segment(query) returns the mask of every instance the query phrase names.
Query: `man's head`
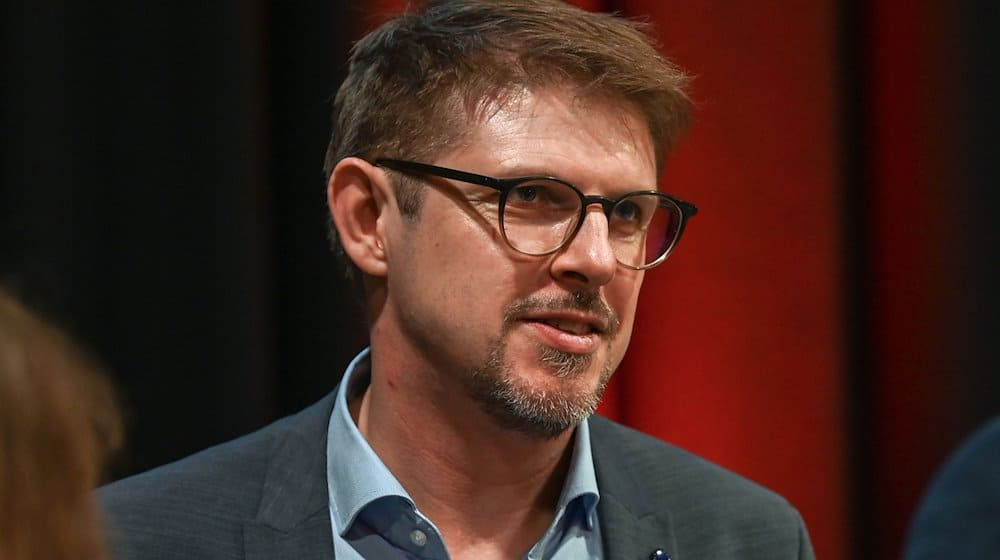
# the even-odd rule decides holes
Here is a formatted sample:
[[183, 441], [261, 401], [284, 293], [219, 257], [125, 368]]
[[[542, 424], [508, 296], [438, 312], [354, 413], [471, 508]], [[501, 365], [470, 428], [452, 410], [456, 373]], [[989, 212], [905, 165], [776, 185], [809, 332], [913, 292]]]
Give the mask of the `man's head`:
[[[343, 252], [367, 280], [373, 359], [407, 371], [403, 384], [419, 377], [418, 391], [439, 392], [435, 408], [461, 407], [460, 393], [478, 404], [500, 425], [542, 438], [558, 435], [593, 411], [606, 383], [627, 348], [646, 259], [646, 229], [626, 231], [643, 210], [630, 199], [637, 191], [654, 191], [665, 153], [688, 118], [684, 75], [662, 58], [636, 24], [604, 14], [587, 13], [554, 0], [433, 2], [423, 13], [400, 16], [363, 39], [354, 49], [349, 74], [335, 101], [333, 137], [327, 159], [329, 205]], [[567, 185], [558, 197], [535, 181], [521, 184], [512, 177], [558, 177], [544, 184]], [[674, 224], [683, 228], [683, 214], [678, 206]], [[567, 221], [553, 220], [555, 214], [579, 217]], [[541, 201], [553, 212], [536, 211]]]
[[[500, 106], [523, 89], [564, 87], [581, 96], [603, 96], [633, 107], [640, 113], [652, 137], [658, 172], [662, 170], [664, 157], [689, 119], [689, 102], [684, 90], [689, 78], [660, 54], [642, 24], [605, 14], [587, 12], [558, 0], [447, 0], [427, 2], [423, 11], [399, 15], [362, 38], [353, 48], [347, 76], [334, 98], [332, 132], [324, 166], [327, 177], [342, 158], [353, 156], [372, 161], [384, 157], [425, 161], [462, 143], [487, 110]], [[418, 212], [422, 191], [404, 179], [395, 186], [402, 210], [412, 217]], [[331, 223], [331, 241], [349, 276], [357, 271], [353, 263], [344, 256]]]

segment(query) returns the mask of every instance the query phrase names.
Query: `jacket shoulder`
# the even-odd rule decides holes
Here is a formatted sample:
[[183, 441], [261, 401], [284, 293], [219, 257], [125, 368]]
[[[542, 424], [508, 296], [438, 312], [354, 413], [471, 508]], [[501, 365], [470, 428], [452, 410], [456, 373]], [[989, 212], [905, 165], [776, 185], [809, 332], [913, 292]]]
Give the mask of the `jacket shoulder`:
[[605, 486], [611, 486], [613, 493], [629, 497], [641, 514], [652, 515], [671, 528], [677, 539], [678, 549], [686, 551], [685, 557], [740, 558], [813, 558], [813, 552], [800, 514], [786, 499], [768, 488], [685, 450], [607, 419], [595, 416], [591, 420], [592, 445], [603, 497]]
[[274, 459], [291, 447], [305, 449], [322, 459], [322, 433], [307, 433], [302, 426], [317, 423], [317, 417], [329, 413], [329, 407], [322, 406], [325, 400], [293, 416], [286, 417], [248, 435], [207, 449], [177, 461], [115, 482], [101, 488], [97, 492], [112, 550], [118, 559], [141, 558], [163, 559], [204, 557], [223, 558], [240, 558], [243, 546], [243, 526], [257, 519], [270, 475], [275, 468]]

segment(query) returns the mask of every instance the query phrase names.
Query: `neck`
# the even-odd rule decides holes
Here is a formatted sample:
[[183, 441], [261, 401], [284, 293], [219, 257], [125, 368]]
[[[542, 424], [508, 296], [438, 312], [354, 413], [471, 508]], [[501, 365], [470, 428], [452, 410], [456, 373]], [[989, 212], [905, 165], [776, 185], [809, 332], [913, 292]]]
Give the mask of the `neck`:
[[500, 427], [483, 409], [480, 404], [464, 396], [462, 389], [443, 380], [454, 379], [393, 358], [398, 356], [389, 350], [389, 359], [373, 345], [371, 386], [350, 407], [361, 433], [414, 500], [418, 508], [439, 527], [453, 556], [463, 556], [462, 550], [487, 557], [492, 555], [483, 546], [504, 557], [522, 556], [542, 535], [552, 520], [569, 465], [572, 449], [572, 429], [552, 439], [538, 438]]

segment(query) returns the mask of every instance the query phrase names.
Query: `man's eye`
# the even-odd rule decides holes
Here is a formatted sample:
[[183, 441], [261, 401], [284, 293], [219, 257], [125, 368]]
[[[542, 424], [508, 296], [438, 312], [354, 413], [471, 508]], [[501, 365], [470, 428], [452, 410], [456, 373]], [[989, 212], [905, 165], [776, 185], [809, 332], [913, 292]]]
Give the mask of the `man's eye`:
[[624, 201], [615, 206], [614, 211], [614, 216], [621, 220], [632, 222], [639, 221], [642, 215], [642, 210], [636, 203], [629, 201]]
[[576, 192], [573, 188], [558, 182], [541, 180], [516, 186], [509, 193], [507, 199], [507, 208], [514, 207], [539, 212], [564, 212], [573, 213], [578, 210], [580, 199]]
[[539, 196], [539, 188], [531, 185], [527, 185], [514, 188], [509, 196], [516, 201], [521, 202], [535, 202]]

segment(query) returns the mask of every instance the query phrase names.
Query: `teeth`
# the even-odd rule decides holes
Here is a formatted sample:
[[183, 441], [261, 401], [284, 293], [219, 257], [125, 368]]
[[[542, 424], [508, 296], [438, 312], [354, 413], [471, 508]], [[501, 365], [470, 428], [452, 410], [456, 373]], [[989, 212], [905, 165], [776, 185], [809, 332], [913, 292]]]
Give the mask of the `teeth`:
[[591, 332], [590, 326], [584, 323], [562, 320], [546, 320], [545, 322], [550, 325], [561, 330], [580, 335], [587, 334]]

